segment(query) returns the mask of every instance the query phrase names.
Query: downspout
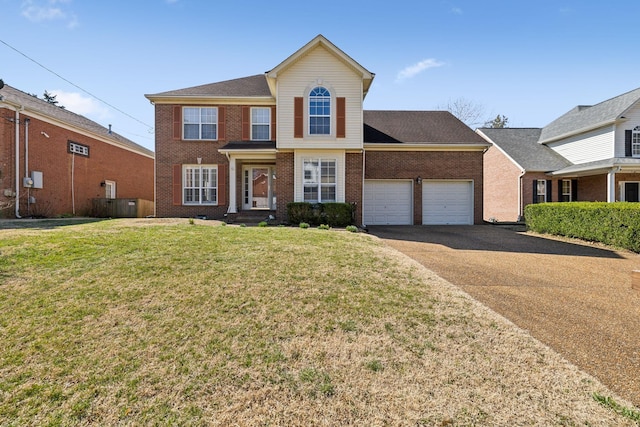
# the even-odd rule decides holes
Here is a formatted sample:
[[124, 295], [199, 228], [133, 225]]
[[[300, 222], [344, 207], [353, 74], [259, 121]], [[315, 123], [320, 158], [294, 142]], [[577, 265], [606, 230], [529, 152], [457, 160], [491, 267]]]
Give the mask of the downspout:
[[360, 222], [362, 226], [366, 226], [364, 223], [364, 192], [365, 176], [366, 158], [365, 160], [366, 153], [366, 149], [365, 151], [363, 147], [362, 152], [362, 189], [360, 209], [361, 209], [361, 217]]
[[523, 220], [524, 219], [523, 210], [523, 205], [522, 201], [523, 197], [523, 192], [522, 179], [526, 172], [525, 170], [522, 170], [519, 176], [518, 177], [518, 216], [517, 221], [519, 222]]
[[15, 117], [15, 178], [15, 217], [19, 219], [22, 218], [19, 213], [20, 203], [19, 199], [20, 197], [20, 182], [19, 141], [19, 128], [20, 112], [23, 108], [23, 106], [16, 106]]
[[[25, 127], [25, 173], [24, 171], [25, 177], [29, 175], [28, 157], [29, 149], [29, 125], [30, 121], [29, 117], [24, 119]], [[30, 188], [27, 188], [27, 215], [30, 215]]]

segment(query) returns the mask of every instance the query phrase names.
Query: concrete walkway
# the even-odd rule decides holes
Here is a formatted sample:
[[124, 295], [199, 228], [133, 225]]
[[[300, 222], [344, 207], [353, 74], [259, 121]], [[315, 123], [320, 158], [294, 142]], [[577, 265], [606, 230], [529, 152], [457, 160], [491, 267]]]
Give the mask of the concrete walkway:
[[640, 255], [629, 252], [613, 250], [601, 245], [583, 243], [576, 240], [549, 238], [490, 225], [477, 226], [372, 226], [369, 231], [382, 239], [389, 245], [414, 259], [530, 333], [585, 371], [596, 377], [619, 395], [640, 407], [640, 290], [631, 289], [631, 271], [640, 269]]

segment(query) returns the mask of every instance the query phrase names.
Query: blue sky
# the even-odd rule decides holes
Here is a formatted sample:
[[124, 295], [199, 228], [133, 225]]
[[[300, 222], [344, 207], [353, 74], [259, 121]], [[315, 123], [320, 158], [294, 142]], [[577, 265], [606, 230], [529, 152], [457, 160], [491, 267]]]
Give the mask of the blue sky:
[[[365, 101], [365, 109], [424, 110], [442, 109], [450, 102], [461, 99], [482, 107], [486, 120], [502, 114], [508, 117], [510, 127], [542, 127], [578, 104], [593, 104], [640, 87], [640, 57], [638, 53], [640, 4], [637, 0], [601, 1], [559, 0], [518, 1], [478, 0], [367, 1], [351, 0], [313, 2], [279, 1], [136, 0], [132, 1], [46, 0], [0, 0], [0, 78], [15, 88], [41, 96], [45, 90], [57, 94], [61, 104], [106, 126], [112, 123], [114, 131], [153, 150], [154, 109], [144, 95], [258, 74], [271, 69], [320, 33], [377, 76]], [[51, 71], [46, 70], [25, 57], [33, 59]]]

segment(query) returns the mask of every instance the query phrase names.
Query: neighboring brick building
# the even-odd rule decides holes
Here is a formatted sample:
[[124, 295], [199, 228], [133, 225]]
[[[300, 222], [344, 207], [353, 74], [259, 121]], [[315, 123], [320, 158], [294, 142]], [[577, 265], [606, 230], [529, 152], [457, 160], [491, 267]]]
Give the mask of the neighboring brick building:
[[21, 217], [52, 217], [64, 215], [86, 216], [97, 213], [93, 199], [130, 199], [129, 204], [143, 203], [152, 207], [154, 198], [154, 153], [88, 119], [4, 84], [0, 84], [0, 131], [0, 217], [10, 218]]
[[482, 222], [483, 184], [482, 153], [490, 144], [447, 111], [363, 111], [363, 102], [375, 76], [323, 37], [319, 35], [270, 71], [264, 74], [145, 96], [156, 106], [156, 215], [162, 217], [205, 216], [218, 219], [248, 211], [274, 215], [279, 222], [286, 222], [286, 207], [289, 202], [348, 202], [356, 205], [356, 223], [366, 225], [389, 224], [470, 224]]
[[522, 220], [525, 206], [532, 203], [577, 201], [640, 202], [640, 89], [636, 89], [592, 106], [579, 105], [543, 128], [506, 128], [502, 129], [482, 128], [476, 131], [493, 145], [484, 155], [484, 219], [492, 221], [513, 221]]

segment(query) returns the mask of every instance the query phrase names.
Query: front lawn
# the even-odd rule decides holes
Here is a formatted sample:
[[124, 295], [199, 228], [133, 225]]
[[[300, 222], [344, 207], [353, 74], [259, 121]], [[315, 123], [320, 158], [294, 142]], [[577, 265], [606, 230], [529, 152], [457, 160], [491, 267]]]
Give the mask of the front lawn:
[[0, 230], [0, 425], [523, 425], [635, 425], [594, 400], [591, 394], [610, 395], [608, 390], [515, 327], [425, 269], [395, 253], [371, 236], [332, 230], [219, 226], [211, 221], [114, 220], [43, 230]]

